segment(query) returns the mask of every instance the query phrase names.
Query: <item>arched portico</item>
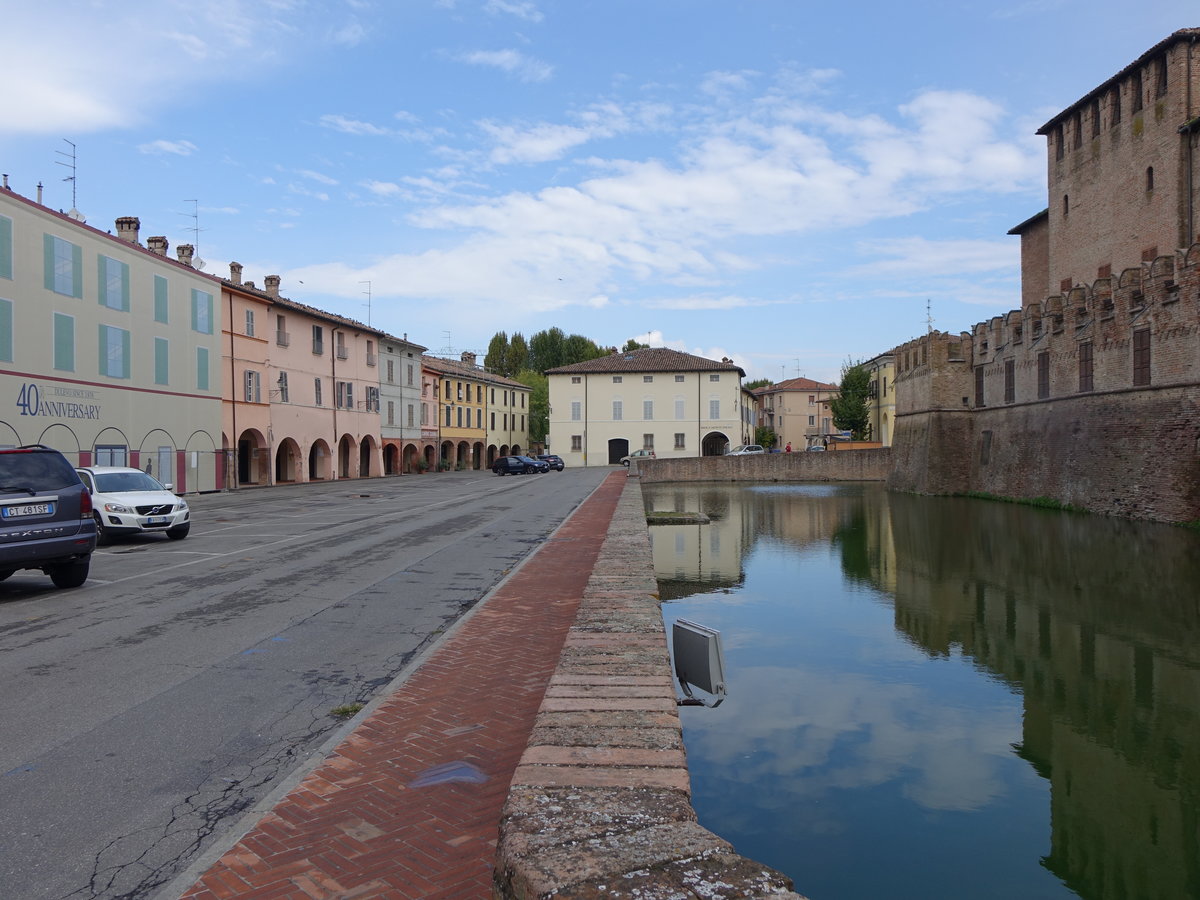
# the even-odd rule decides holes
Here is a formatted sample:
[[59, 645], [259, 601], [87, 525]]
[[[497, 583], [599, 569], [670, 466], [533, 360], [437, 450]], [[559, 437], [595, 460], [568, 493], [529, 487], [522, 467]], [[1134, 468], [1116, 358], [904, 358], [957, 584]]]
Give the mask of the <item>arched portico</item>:
[[378, 474], [378, 459], [375, 442], [372, 436], [366, 435], [359, 444], [358, 477], [370, 477]]
[[247, 429], [237, 438], [237, 484], [268, 484], [269, 461], [267, 457], [267, 440], [257, 429]]
[[337, 460], [337, 477], [344, 479], [354, 477], [352, 468], [355, 448], [355, 441], [351, 435], [345, 433], [339, 441]]
[[720, 456], [725, 454], [727, 446], [731, 443], [730, 438], [722, 432], [713, 431], [703, 437], [701, 448], [701, 456]]
[[275, 483], [293, 483], [302, 481], [301, 455], [298, 443], [293, 438], [285, 438], [278, 446], [275, 456]]
[[308, 456], [308, 480], [327, 480], [332, 477], [331, 464], [331, 455], [329, 445], [322, 439], [318, 439], [311, 445]]

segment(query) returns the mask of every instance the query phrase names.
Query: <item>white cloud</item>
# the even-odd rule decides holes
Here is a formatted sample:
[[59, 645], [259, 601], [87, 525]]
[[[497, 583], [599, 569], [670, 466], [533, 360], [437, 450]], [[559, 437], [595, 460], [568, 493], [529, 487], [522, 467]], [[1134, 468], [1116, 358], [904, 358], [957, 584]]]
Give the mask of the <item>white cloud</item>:
[[320, 126], [344, 133], [354, 135], [385, 136], [391, 133], [389, 129], [375, 125], [371, 123], [352, 119], [336, 114], [327, 114], [321, 116], [319, 120]]
[[958, 275], [1000, 271], [1011, 272], [1019, 262], [1019, 244], [1012, 238], [1005, 240], [951, 240], [937, 241], [919, 237], [858, 242], [859, 255], [878, 259], [852, 269], [851, 274], [871, 276], [890, 275], [910, 275], [939, 276], [952, 272]]
[[184, 140], [178, 141], [170, 141], [161, 139], [139, 145], [138, 149], [140, 153], [153, 155], [170, 154], [182, 156], [188, 156], [197, 151], [197, 146], [189, 141]]
[[364, 181], [361, 185], [371, 192], [379, 196], [393, 196], [401, 193], [403, 189], [397, 184], [391, 182], [369, 181]]
[[490, 14], [509, 14], [531, 22], [542, 22], [543, 14], [537, 9], [536, 5], [528, 0], [488, 0], [484, 5], [484, 11]]
[[488, 66], [500, 69], [526, 82], [540, 82], [548, 80], [553, 74], [554, 68], [550, 64], [528, 57], [516, 50], [507, 49], [496, 51], [475, 51], [458, 55], [459, 61], [474, 65]]
[[337, 185], [339, 182], [331, 177], [312, 170], [297, 170], [297, 174], [308, 179], [330, 186]]

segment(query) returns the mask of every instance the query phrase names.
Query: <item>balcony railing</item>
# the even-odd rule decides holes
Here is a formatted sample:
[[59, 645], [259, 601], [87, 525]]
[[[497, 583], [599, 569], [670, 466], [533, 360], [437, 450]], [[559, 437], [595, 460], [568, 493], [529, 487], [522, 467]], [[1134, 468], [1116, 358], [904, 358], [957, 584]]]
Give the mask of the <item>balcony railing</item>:
[[368, 353], [366, 356], [366, 364], [369, 366], [375, 366], [377, 359], [377, 355], [373, 353]]
[[336, 351], [337, 358], [343, 360], [348, 359], [349, 355], [348, 349], [345, 347], [338, 347]]
[[283, 347], [288, 347], [290, 342], [289, 334], [284, 331], [277, 331], [276, 338], [277, 345]]

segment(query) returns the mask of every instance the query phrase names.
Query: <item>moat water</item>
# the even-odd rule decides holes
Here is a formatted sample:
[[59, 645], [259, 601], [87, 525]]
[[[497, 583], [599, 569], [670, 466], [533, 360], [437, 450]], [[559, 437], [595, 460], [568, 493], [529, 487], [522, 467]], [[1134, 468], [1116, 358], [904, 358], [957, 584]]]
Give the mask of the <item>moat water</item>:
[[668, 627], [679, 616], [721, 631], [729, 696], [718, 708], [681, 708], [695, 809], [702, 824], [731, 841], [739, 852], [787, 873], [811, 900], [1035, 898], [1200, 898], [1200, 535], [1187, 530], [978, 500], [888, 494], [880, 485], [645, 485], [647, 509], [705, 512], [712, 524], [651, 527], [650, 532]]

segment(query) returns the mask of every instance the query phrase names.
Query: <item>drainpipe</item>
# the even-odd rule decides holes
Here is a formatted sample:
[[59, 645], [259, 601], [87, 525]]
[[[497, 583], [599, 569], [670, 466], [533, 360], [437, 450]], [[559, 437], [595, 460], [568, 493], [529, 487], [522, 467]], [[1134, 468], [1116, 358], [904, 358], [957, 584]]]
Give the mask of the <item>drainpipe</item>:
[[332, 480], [336, 481], [339, 477], [338, 468], [340, 461], [340, 438], [338, 434], [337, 415], [338, 397], [336, 375], [336, 365], [337, 345], [336, 338], [337, 328], [330, 328], [331, 348], [330, 358], [331, 362], [331, 383], [333, 404], [331, 406], [334, 437], [331, 449], [331, 470]]
[[233, 298], [231, 290], [228, 294], [229, 315], [227, 320], [229, 331], [231, 379], [231, 437], [233, 453], [232, 478], [232, 485], [234, 490], [239, 489], [240, 473], [240, 446], [236, 422], [237, 395], [239, 386], [236, 376], [236, 367], [235, 348], [233, 330]]
[[584, 424], [583, 445], [584, 462], [585, 468], [588, 464], [589, 446], [589, 430], [588, 426], [590, 422], [589, 416], [588, 395], [588, 375], [584, 373], [583, 378], [585, 398], [584, 399], [584, 405], [583, 420]]

